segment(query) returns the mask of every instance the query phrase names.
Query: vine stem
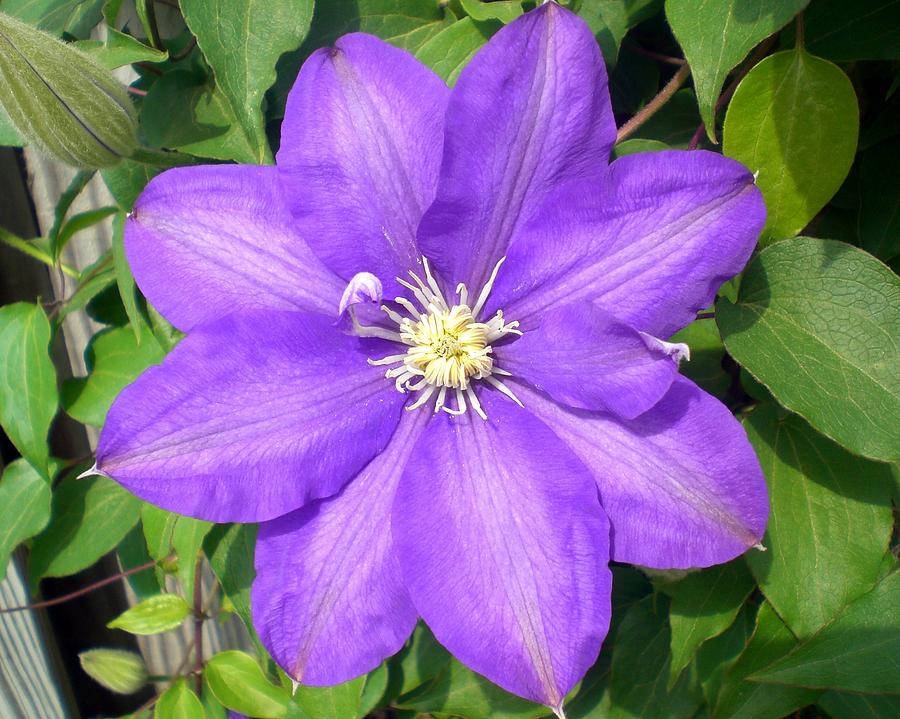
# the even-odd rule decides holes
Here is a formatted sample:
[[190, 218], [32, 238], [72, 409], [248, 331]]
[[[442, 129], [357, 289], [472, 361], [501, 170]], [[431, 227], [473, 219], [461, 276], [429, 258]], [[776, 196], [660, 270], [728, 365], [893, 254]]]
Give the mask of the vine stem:
[[667, 55], [649, 50], [636, 43], [629, 42], [624, 45], [625, 49], [664, 63], [679, 66], [686, 64], [686, 59]]
[[202, 633], [205, 616], [202, 598], [202, 570], [203, 562], [201, 553], [197, 560], [194, 573], [194, 585], [193, 590], [195, 665], [195, 681], [196, 692], [199, 697], [202, 691], [203, 651], [203, 642]]
[[57, 263], [51, 255], [45, 252], [30, 242], [21, 238], [0, 227], [0, 243], [4, 244], [17, 250], [41, 262], [51, 268], [59, 268], [67, 275], [77, 279], [80, 275], [79, 271], [63, 263]]
[[681, 65], [675, 74], [657, 95], [619, 129], [615, 140], [616, 144], [626, 139], [648, 120], [675, 94], [690, 74], [690, 66], [686, 63]]
[[98, 581], [71, 593], [60, 597], [31, 604], [21, 606], [6, 608], [0, 608], [0, 614], [11, 613], [21, 611], [45, 608], [66, 602], [92, 592], [102, 587], [129, 576], [152, 568], [156, 565], [157, 561], [153, 561], [134, 567]]

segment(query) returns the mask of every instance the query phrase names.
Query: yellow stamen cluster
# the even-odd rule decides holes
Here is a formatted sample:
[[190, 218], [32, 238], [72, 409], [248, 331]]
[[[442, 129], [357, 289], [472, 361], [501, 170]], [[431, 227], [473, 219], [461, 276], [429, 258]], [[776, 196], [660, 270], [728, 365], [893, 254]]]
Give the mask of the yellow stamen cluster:
[[[398, 278], [400, 284], [410, 289], [420, 308], [407, 298], [399, 297], [394, 300], [409, 316], [405, 316], [387, 306], [381, 306], [390, 320], [398, 325], [398, 331], [359, 327], [360, 333], [399, 341], [408, 348], [404, 354], [395, 354], [369, 362], [374, 365], [395, 365], [384, 374], [394, 381], [398, 392], [417, 391], [422, 394], [406, 408], [410, 410], [420, 407], [436, 394], [434, 412], [443, 410], [452, 414], [463, 414], [469, 406], [485, 420], [485, 415], [472, 386], [473, 380], [482, 380], [492, 385], [518, 404], [522, 404], [507, 386], [494, 375], [509, 375], [495, 365], [490, 344], [509, 334], [520, 334], [517, 322], [505, 323], [502, 312], [498, 312], [485, 323], [478, 320], [504, 257], [498, 262], [473, 308], [469, 307], [467, 288], [461, 283], [457, 288], [458, 304], [449, 305], [430, 271], [427, 261], [423, 259], [426, 281], [421, 280], [413, 271], [409, 273], [414, 284]], [[446, 405], [448, 390], [455, 394], [457, 406], [454, 410]]]

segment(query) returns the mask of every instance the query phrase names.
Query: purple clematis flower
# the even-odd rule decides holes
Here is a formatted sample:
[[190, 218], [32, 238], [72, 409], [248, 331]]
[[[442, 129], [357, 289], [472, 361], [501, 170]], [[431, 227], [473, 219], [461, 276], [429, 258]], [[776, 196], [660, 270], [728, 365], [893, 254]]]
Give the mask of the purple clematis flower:
[[151, 302], [187, 336], [165, 360], [123, 391], [111, 409], [98, 447], [98, 468], [149, 502], [177, 512], [220, 522], [260, 522], [252, 597], [255, 628], [274, 658], [297, 681], [315, 685], [340, 683], [368, 671], [402, 647], [420, 616], [457, 659], [506, 689], [560, 711], [564, 696], [595, 661], [610, 621], [610, 560], [660, 568], [703, 567], [730, 560], [760, 541], [769, 509], [761, 469], [741, 427], [723, 405], [677, 373], [684, 347], [663, 342], [711, 302], [719, 285], [743, 269], [764, 223], [764, 204], [749, 172], [733, 160], [704, 151], [637, 154], [607, 163], [616, 133], [602, 57], [588, 27], [572, 13], [550, 2], [505, 27], [473, 58], [452, 90], [410, 55], [366, 34], [349, 34], [305, 62], [288, 101], [277, 167], [220, 166], [173, 169], [148, 184], [126, 226], [126, 251], [138, 284]]

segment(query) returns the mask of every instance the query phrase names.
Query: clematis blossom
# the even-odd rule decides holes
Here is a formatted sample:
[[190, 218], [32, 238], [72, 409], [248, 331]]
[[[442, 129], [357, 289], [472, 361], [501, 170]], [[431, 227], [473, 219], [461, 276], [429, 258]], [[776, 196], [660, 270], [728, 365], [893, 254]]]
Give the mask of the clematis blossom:
[[150, 368], [115, 400], [99, 441], [97, 468], [149, 502], [179, 513], [219, 522], [260, 522], [252, 600], [255, 629], [274, 658], [296, 682], [328, 686], [368, 672], [403, 646], [420, 617], [458, 660], [509, 691], [561, 711], [564, 698], [596, 659], [610, 620], [610, 560], [660, 568], [696, 568], [729, 561], [760, 541], [769, 511], [762, 471], [741, 427], [726, 408], [677, 372], [686, 348], [665, 341], [712, 301], [719, 286], [744, 268], [765, 221], [765, 206], [749, 172], [734, 161], [706, 151], [666, 151], [608, 160], [616, 133], [602, 57], [588, 27], [571, 12], [549, 2], [501, 29], [465, 68], [453, 90], [409, 54], [366, 34], [348, 34], [306, 60], [288, 100], [276, 167], [200, 166], [169, 170], [148, 184], [126, 225], [126, 252], [138, 284], [154, 307], [187, 335], [160, 366]]

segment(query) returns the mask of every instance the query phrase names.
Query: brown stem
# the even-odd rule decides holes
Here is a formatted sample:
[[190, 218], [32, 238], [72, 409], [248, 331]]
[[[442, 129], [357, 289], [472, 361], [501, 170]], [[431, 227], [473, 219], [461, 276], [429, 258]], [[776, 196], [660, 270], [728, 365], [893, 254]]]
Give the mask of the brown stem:
[[627, 138], [632, 134], [661, 108], [678, 90], [690, 74], [690, 67], [684, 63], [671, 79], [655, 97], [618, 130], [615, 142], [617, 144]]
[[199, 697], [202, 689], [203, 651], [202, 632], [205, 615], [202, 598], [202, 554], [197, 559], [194, 575], [194, 603], [194, 633], [195, 655], [195, 681], [196, 691]]
[[27, 605], [0, 609], [0, 614], [35, 609], [40, 609], [66, 602], [92, 592], [125, 577], [153, 568], [156, 564], [156, 561], [152, 561], [124, 571], [96, 582], [64, 596]]
[[179, 53], [171, 54], [170, 52], [169, 59], [176, 62], [181, 60], [188, 56], [193, 50], [196, 47], [197, 41], [196, 37], [192, 37], [186, 45]]
[[661, 62], [678, 66], [682, 66], [686, 63], [686, 59], [671, 56], [649, 50], [635, 43], [628, 42], [624, 46], [626, 49], [656, 60]]
[[155, 11], [155, 5], [153, 1], [146, 2], [146, 12], [148, 28], [150, 33], [150, 40], [152, 48], [159, 50], [164, 50], [163, 44], [161, 38], [158, 28]]

